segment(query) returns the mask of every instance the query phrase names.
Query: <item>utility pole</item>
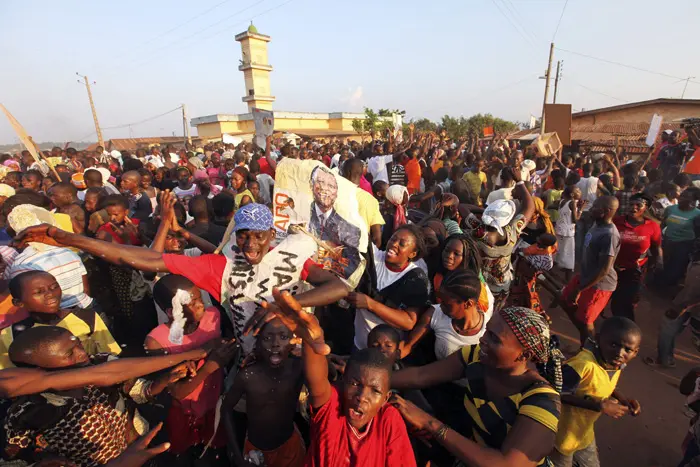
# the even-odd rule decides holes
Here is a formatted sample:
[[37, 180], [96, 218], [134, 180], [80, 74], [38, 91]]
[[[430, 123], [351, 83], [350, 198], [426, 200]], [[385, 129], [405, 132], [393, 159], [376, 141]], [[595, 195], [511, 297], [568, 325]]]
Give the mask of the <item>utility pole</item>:
[[549, 58], [547, 70], [545, 78], [545, 87], [543, 103], [541, 121], [541, 125], [540, 134], [545, 134], [545, 106], [547, 102], [551, 72], [553, 56], [554, 46], [553, 41], [550, 45]]
[[[92, 95], [89, 81], [87, 76], [80, 75], [77, 71], [76, 75], [83, 78], [86, 87], [89, 100], [96, 130], [96, 132], [99, 144], [105, 150], [105, 146], [101, 130], [99, 124], [95, 106]], [[82, 81], [78, 80], [79, 84]]]
[[554, 92], [553, 99], [553, 103], [556, 103], [557, 97], [559, 78], [560, 80], [560, 73], [561, 61], [557, 61], [557, 66], [555, 78]]
[[685, 85], [682, 94], [681, 99], [683, 99], [688, 85], [688, 83], [691, 79], [695, 79], [695, 77], [688, 77], [685, 81]]
[[189, 144], [191, 146], [192, 142], [190, 134], [190, 130], [188, 122], [186, 104], [182, 104], [183, 131], [183, 136], [185, 139], [185, 143]]

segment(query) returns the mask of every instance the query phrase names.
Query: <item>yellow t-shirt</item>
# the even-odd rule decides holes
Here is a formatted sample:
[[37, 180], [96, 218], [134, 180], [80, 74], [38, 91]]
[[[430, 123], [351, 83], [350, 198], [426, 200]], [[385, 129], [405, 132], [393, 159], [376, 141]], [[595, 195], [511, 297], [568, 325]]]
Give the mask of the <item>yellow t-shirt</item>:
[[[594, 424], [602, 413], [563, 404], [555, 444], [558, 451], [565, 455], [570, 455], [589, 446], [594, 441]], [[588, 398], [599, 401], [610, 397], [615, 390], [621, 371], [617, 370], [611, 375], [598, 362], [595, 356], [591, 351], [584, 349], [569, 360], [566, 364], [576, 371], [580, 377], [580, 382], [573, 395], [583, 398]]]
[[485, 172], [479, 172], [477, 175], [470, 170], [464, 174], [463, 179], [466, 183], [467, 182], [474, 197], [480, 200], [480, 195], [482, 184], [487, 184], [487, 178]]
[[358, 187], [356, 191], [356, 196], [358, 204], [358, 210], [360, 215], [366, 222], [368, 230], [373, 225], [384, 225], [385, 223], [383, 216], [381, 214], [378, 201], [370, 194], [366, 191]]
[[[84, 321], [71, 313], [65, 317], [55, 325], [68, 330], [75, 336], [79, 338], [87, 354], [92, 355], [100, 353], [110, 353], [116, 355], [121, 354], [121, 348], [115, 340], [99, 315], [95, 315], [94, 331], [92, 334], [88, 324]], [[0, 369], [14, 367], [9, 358], [8, 352], [14, 336], [13, 335], [12, 326], [0, 330]], [[37, 323], [33, 326], [41, 326], [42, 324]]]

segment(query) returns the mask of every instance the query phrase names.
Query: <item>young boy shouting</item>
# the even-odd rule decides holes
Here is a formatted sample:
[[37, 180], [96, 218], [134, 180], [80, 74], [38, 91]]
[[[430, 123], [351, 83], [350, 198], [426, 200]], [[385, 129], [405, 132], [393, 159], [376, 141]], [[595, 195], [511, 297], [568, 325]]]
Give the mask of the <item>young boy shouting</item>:
[[311, 423], [311, 444], [307, 453], [305, 465], [311, 467], [332, 466], [336, 467], [355, 466], [416, 466], [415, 460], [404, 422], [396, 409], [387, 404], [390, 386], [391, 363], [378, 349], [368, 348], [352, 354], [345, 370], [342, 386], [338, 388], [331, 385], [328, 379], [328, 364], [325, 356], [331, 351], [324, 341], [323, 332], [315, 316], [306, 312], [291, 294], [273, 289], [274, 304], [263, 303], [264, 307], [271, 311], [283, 321], [289, 329], [303, 340], [302, 363], [312, 412]]
[[555, 449], [550, 457], [556, 467], [569, 467], [573, 465], [590, 466], [598, 466], [599, 463], [594, 433], [594, 424], [602, 413], [617, 419], [626, 414], [638, 415], [641, 410], [639, 402], [633, 399], [626, 399], [616, 388], [622, 369], [637, 355], [641, 341], [641, 330], [632, 320], [620, 317], [613, 317], [604, 322], [595, 344], [590, 343], [563, 366], [564, 390], [561, 397], [563, 405], [556, 438]]
[[[291, 342], [292, 333], [279, 318], [275, 318], [265, 324], [257, 336], [254, 350], [255, 362], [238, 372], [231, 389], [226, 396], [223, 407], [224, 419], [229, 441], [231, 459], [234, 465], [247, 465], [243, 456], [248, 457], [251, 451], [261, 451], [264, 457], [264, 465], [268, 467], [300, 467], [304, 464], [305, 450], [304, 441], [295, 426], [293, 420], [303, 382], [302, 363], [298, 358], [288, 359], [292, 346]], [[248, 426], [245, 443], [242, 453], [238, 446], [233, 420], [229, 414], [244, 395], [246, 400]]]

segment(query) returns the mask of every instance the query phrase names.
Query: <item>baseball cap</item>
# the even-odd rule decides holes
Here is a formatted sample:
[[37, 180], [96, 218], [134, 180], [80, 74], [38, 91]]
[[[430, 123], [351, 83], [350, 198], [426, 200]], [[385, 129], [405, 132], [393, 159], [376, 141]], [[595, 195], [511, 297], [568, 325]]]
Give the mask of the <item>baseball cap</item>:
[[242, 207], [235, 213], [234, 218], [235, 227], [234, 230], [236, 232], [240, 230], [250, 230], [261, 231], [270, 230], [273, 226], [273, 217], [271, 211], [264, 205], [255, 203], [251, 203]]

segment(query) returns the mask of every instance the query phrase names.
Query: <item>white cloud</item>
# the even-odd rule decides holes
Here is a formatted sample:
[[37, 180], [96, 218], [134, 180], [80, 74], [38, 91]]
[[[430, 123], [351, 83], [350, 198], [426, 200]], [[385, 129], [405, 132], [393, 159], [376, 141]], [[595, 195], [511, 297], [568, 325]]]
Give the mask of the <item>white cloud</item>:
[[363, 95], [363, 90], [362, 86], [357, 86], [354, 90], [351, 88], [348, 89], [348, 93], [345, 97], [341, 98], [341, 102], [347, 103], [350, 107], [357, 107], [361, 106]]

